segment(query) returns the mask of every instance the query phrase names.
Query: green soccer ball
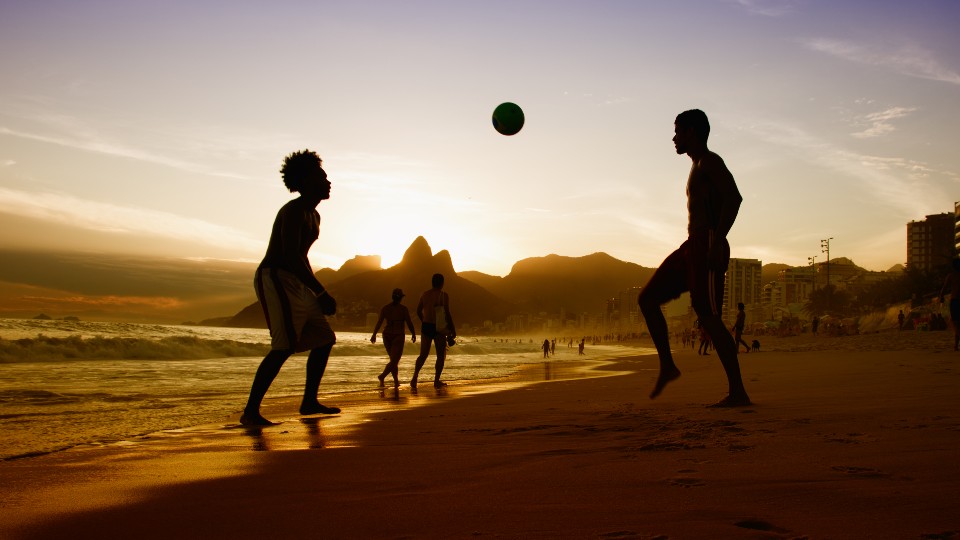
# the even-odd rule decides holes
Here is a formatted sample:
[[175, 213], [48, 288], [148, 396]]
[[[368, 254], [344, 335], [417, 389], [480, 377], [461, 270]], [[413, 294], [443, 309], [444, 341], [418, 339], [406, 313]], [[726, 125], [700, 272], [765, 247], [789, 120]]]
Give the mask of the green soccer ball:
[[493, 113], [492, 120], [494, 128], [501, 134], [509, 136], [516, 134], [523, 128], [525, 118], [523, 111], [518, 105], [510, 102], [505, 102], [496, 107]]

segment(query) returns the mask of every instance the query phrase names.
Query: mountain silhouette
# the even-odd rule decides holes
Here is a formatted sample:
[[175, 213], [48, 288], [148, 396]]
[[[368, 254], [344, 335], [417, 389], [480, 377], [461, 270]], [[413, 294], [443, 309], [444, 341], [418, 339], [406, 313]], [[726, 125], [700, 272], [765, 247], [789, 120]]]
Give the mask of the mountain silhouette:
[[[391, 301], [391, 293], [394, 288], [402, 288], [407, 296], [403, 302], [410, 308], [413, 317], [421, 293], [431, 288], [431, 278], [434, 273], [442, 273], [445, 278], [444, 290], [450, 295], [451, 313], [458, 324], [482, 325], [484, 321], [502, 322], [513, 309], [509, 302], [505, 301], [473, 282], [458, 276], [454, 269], [449, 251], [443, 250], [434, 254], [426, 240], [422, 236], [415, 239], [406, 251], [398, 264], [387, 269], [379, 269], [379, 256], [374, 267], [373, 260], [368, 258], [361, 261], [353, 259], [336, 271], [324, 269], [316, 273], [320, 281], [338, 301], [337, 322], [349, 326], [364, 326], [368, 313], [379, 313], [380, 308]], [[259, 302], [253, 302], [227, 321], [226, 326], [262, 327], [266, 325]]]
[[605, 253], [599, 252], [587, 256], [571, 257], [552, 254], [545, 256], [524, 259], [515, 263], [508, 275], [501, 279], [476, 272], [464, 274], [476, 280], [496, 295], [509, 301], [517, 311], [558, 313], [561, 309], [568, 313], [596, 312], [602, 305], [603, 301], [631, 288], [645, 285], [655, 270], [619, 260]]

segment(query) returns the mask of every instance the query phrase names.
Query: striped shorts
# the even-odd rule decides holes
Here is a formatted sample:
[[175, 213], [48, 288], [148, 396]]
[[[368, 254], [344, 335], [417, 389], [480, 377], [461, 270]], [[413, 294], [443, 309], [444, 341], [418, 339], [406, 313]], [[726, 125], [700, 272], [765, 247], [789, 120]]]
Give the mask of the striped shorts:
[[336, 343], [336, 337], [321, 309], [314, 293], [289, 271], [273, 268], [259, 268], [256, 273], [254, 283], [257, 297], [263, 309], [271, 337], [271, 349], [276, 350], [290, 350], [301, 352]]

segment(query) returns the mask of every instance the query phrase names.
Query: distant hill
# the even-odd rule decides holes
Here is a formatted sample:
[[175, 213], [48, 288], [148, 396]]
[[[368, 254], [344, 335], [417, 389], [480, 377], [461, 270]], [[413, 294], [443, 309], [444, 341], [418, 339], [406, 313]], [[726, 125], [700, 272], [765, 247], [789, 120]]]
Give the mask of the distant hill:
[[[455, 272], [449, 253], [445, 250], [434, 253], [424, 237], [419, 237], [409, 246], [398, 265], [382, 270], [379, 256], [357, 256], [336, 270], [327, 268], [317, 272], [317, 276], [339, 303], [337, 320], [340, 325], [351, 327], [365, 326], [368, 313], [379, 313], [380, 308], [389, 302], [391, 290], [399, 286], [406, 294], [405, 303], [413, 314], [420, 294], [431, 287], [430, 280], [434, 273], [442, 273], [446, 279], [444, 290], [450, 294], [452, 315], [458, 324], [481, 325], [484, 321], [503, 322], [509, 314], [544, 312], [554, 314], [564, 310], [567, 314], [596, 313], [601, 309], [605, 300], [633, 287], [644, 287], [656, 270], [620, 260], [601, 252], [579, 257], [562, 256], [554, 254], [524, 259], [515, 263], [508, 274], [502, 277], [475, 271]], [[227, 326], [266, 327], [259, 303], [254, 302], [223, 323], [221, 319], [210, 320]], [[770, 263], [762, 266], [761, 277], [763, 283], [776, 281], [781, 270], [795, 267], [780, 263]], [[840, 257], [830, 260], [832, 267], [862, 270], [848, 259]]]
[[[486, 320], [501, 321], [512, 311], [509, 304], [475, 283], [458, 276], [454, 270], [449, 252], [444, 250], [434, 254], [424, 237], [418, 237], [406, 251], [401, 261], [396, 265], [387, 269], [380, 269], [380, 258], [351, 259], [338, 272], [327, 269], [317, 272], [318, 278], [338, 301], [338, 322], [350, 326], [364, 326], [368, 313], [379, 313], [380, 308], [390, 301], [392, 289], [400, 287], [407, 296], [404, 303], [409, 307], [413, 317], [421, 293], [431, 288], [431, 278], [434, 273], [442, 273], [445, 278], [444, 290], [451, 296], [451, 312], [456, 323], [481, 324]], [[226, 326], [249, 327], [266, 327], [259, 302], [254, 302], [229, 320]]]
[[495, 280], [490, 276], [470, 274], [497, 296], [509, 301], [518, 311], [537, 312], [557, 312], [563, 309], [568, 313], [595, 312], [599, 310], [603, 301], [624, 290], [645, 285], [653, 273], [653, 269], [622, 261], [602, 252], [580, 257], [569, 257], [552, 254], [542, 257], [527, 258], [515, 263], [508, 275]]
[[761, 283], [766, 284], [778, 280], [779, 273], [784, 270], [793, 267], [789, 265], [780, 263], [771, 263], [762, 265], [761, 270]]
[[[502, 322], [509, 314], [524, 312], [532, 313], [565, 311], [569, 313], [596, 312], [602, 307], [603, 301], [626, 289], [645, 285], [655, 270], [616, 259], [605, 253], [596, 253], [582, 257], [550, 255], [525, 259], [516, 263], [506, 277], [500, 277], [473, 271], [455, 273], [449, 253], [445, 249], [434, 254], [424, 237], [418, 237], [406, 251], [400, 263], [388, 269], [379, 269], [380, 260], [370, 257], [353, 259], [338, 270], [326, 269], [317, 272], [318, 278], [339, 301], [337, 321], [348, 326], [362, 326], [368, 313], [378, 313], [380, 308], [389, 301], [392, 288], [401, 287], [407, 295], [405, 302], [413, 313], [421, 293], [431, 287], [430, 280], [434, 272], [445, 275], [445, 288], [451, 298], [451, 310], [456, 322], [479, 325], [486, 321]], [[244, 327], [266, 327], [260, 303], [254, 302], [229, 319], [225, 325]]]

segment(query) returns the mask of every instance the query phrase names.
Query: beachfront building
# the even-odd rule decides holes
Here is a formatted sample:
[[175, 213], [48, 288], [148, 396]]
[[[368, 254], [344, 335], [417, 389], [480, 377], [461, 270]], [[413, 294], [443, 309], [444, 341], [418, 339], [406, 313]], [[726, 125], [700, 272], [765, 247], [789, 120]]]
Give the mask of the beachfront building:
[[781, 285], [782, 293], [782, 305], [794, 303], [803, 303], [807, 301], [815, 286], [816, 280], [816, 269], [812, 266], [802, 266], [804, 267], [787, 268], [778, 272], [778, 281]]
[[929, 271], [940, 268], [949, 263], [950, 259], [954, 257], [957, 252], [957, 216], [956, 203], [954, 214], [948, 213], [929, 215], [922, 221], [912, 221], [907, 224], [907, 268], [913, 270]]
[[737, 309], [737, 303], [742, 302], [747, 306], [760, 303], [762, 299], [762, 292], [763, 288], [761, 276], [762, 264], [760, 260], [754, 259], [747, 259], [731, 258], [728, 267], [725, 278], [723, 305], [721, 313], [725, 320], [735, 317]]
[[618, 292], [614, 297], [607, 299], [604, 312], [605, 330], [623, 335], [639, 333], [642, 319], [637, 300], [642, 287], [632, 287], [626, 290]]

